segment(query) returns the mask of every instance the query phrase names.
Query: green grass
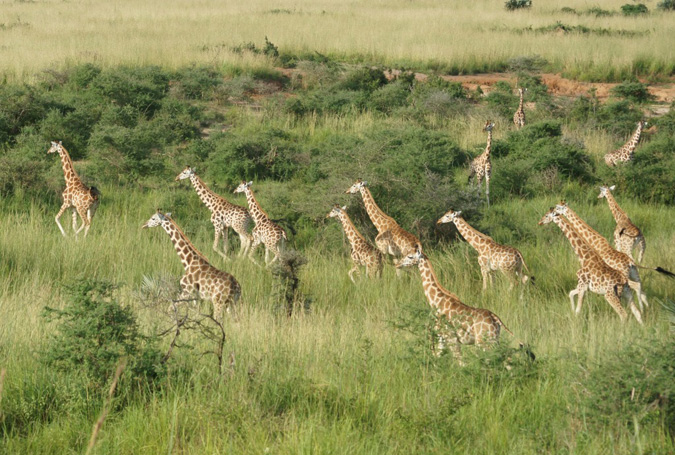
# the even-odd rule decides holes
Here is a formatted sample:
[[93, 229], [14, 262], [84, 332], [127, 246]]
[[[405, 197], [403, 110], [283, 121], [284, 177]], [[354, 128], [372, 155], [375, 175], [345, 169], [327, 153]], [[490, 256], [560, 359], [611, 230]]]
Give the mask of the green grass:
[[[503, 2], [482, 1], [451, 4], [436, 0], [423, 2], [379, 1], [340, 3], [318, 0], [305, 0], [281, 3], [264, 0], [235, 4], [208, 0], [200, 2], [162, 1], [139, 3], [128, 0], [111, 4], [101, 1], [88, 2], [84, 13], [79, 3], [50, 1], [42, 3], [24, 1], [8, 2], [0, 13], [2, 76], [11, 80], [23, 81], [40, 79], [40, 72], [84, 62], [92, 62], [106, 66], [122, 64], [139, 65], [155, 64], [175, 68], [195, 63], [265, 66], [272, 64], [262, 55], [236, 51], [251, 42], [262, 49], [266, 36], [288, 60], [306, 59], [320, 54], [334, 60], [420, 69], [455, 74], [504, 71], [512, 58], [537, 55], [549, 61], [548, 70], [561, 71], [580, 79], [618, 81], [631, 77], [667, 78], [673, 75], [675, 61], [670, 38], [675, 32], [672, 19], [667, 12], [653, 11], [644, 17], [565, 15], [564, 20], [570, 32], [561, 32], [554, 24], [561, 19], [560, 3], [542, 0], [526, 10], [506, 12]], [[592, 5], [597, 9], [618, 12], [618, 5], [607, 0]], [[578, 10], [589, 7], [585, 2], [571, 0], [561, 5]], [[44, 22], [44, 12], [59, 20]], [[602, 30], [601, 35], [582, 33], [589, 30]]]
[[[600, 296], [589, 295], [579, 318], [572, 315], [566, 293], [575, 285], [576, 260], [556, 226], [535, 226], [539, 218], [554, 201], [541, 199], [506, 202], [492, 209], [505, 212], [532, 235], [517, 245], [538, 281], [519, 298], [519, 291], [509, 293], [507, 281], [497, 276], [496, 287], [483, 294], [475, 253], [463, 240], [429, 251], [441, 282], [471, 305], [488, 308], [498, 314], [519, 339], [530, 344], [538, 356], [534, 366], [519, 362], [511, 373], [500, 364], [484, 367], [485, 355], [473, 348], [464, 348], [470, 366], [461, 369], [448, 354], [436, 360], [427, 349], [429, 314], [416, 270], [397, 278], [389, 265], [380, 281], [351, 283], [347, 275], [349, 260], [337, 232], [304, 251], [309, 261], [301, 274], [303, 292], [311, 298], [311, 310], [288, 319], [271, 297], [273, 284], [269, 272], [243, 260], [224, 262], [210, 250], [212, 231], [205, 212], [195, 202], [175, 212], [177, 221], [216, 265], [234, 274], [244, 287], [240, 322], [226, 321], [226, 350], [235, 354], [236, 364], [231, 374], [219, 378], [214, 358], [197, 354], [204, 343], [194, 338], [195, 351], [181, 349], [171, 364], [172, 372], [164, 387], [113, 407], [99, 438], [96, 453], [515, 453], [553, 452], [604, 453], [669, 452], [675, 447], [657, 420], [641, 420], [638, 436], [633, 424], [617, 419], [606, 429], [587, 419], [579, 379], [622, 346], [667, 337], [668, 326], [657, 301], [673, 297], [673, 283], [644, 272], [643, 281], [652, 305], [641, 327], [632, 319], [623, 325]], [[0, 445], [2, 453], [58, 453], [82, 451], [101, 404], [97, 402], [78, 403], [62, 398], [65, 378], [44, 369], [37, 355], [53, 329], [38, 316], [44, 306], [61, 306], [65, 299], [61, 284], [85, 276], [119, 282], [118, 298], [138, 312], [145, 331], [163, 327], [156, 313], [142, 308], [132, 295], [144, 276], [181, 275], [182, 269], [166, 234], [159, 229], [141, 230], [140, 225], [152, 214], [158, 200], [171, 202], [177, 190], [141, 192], [103, 187], [104, 201], [86, 240], [62, 239], [52, 219], [58, 204], [7, 200], [0, 205], [0, 320], [0, 366], [8, 368], [2, 405], [5, 423], [19, 415], [44, 416], [4, 432]], [[648, 238], [646, 262], [675, 270], [675, 244], [669, 224], [675, 209], [620, 201]], [[606, 204], [573, 202], [577, 212], [608, 236], [614, 227]], [[516, 346], [516, 342], [506, 333], [501, 344]]]

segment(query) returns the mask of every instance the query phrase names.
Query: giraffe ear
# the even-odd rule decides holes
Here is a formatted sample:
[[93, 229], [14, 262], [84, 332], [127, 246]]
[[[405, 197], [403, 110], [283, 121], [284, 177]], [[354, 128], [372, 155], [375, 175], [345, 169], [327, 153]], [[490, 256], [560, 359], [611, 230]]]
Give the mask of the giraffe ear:
[[455, 212], [454, 211], [455, 216], [460, 216], [462, 212], [463, 211], [459, 210]]
[[368, 185], [368, 182], [367, 181], [363, 181], [363, 185], [366, 186]]
[[61, 145], [62, 145], [62, 141], [59, 141], [58, 144]]
[[344, 211], [347, 209], [347, 205], [345, 205], [340, 208]]
[[171, 212], [166, 212], [165, 215], [167, 217], [171, 217], [172, 212], [171, 214]]
[[52, 146], [56, 146], [58, 144], [54, 141], [51, 141]]
[[611, 185], [613, 186], [609, 187], [609, 190], [612, 191], [616, 188], [616, 185]]
[[252, 183], [254, 182], [250, 181], [247, 183], [246, 184], [247, 188], [248, 187], [252, 186]]

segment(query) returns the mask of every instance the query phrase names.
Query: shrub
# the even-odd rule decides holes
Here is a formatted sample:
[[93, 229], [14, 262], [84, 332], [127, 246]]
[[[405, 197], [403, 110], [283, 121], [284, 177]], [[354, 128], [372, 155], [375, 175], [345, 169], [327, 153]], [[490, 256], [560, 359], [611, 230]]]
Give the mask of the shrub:
[[121, 67], [108, 70], [103, 72], [91, 82], [92, 89], [99, 95], [121, 106], [131, 105], [149, 117], [160, 107], [161, 101], [166, 95], [168, 91], [170, 78], [168, 73], [158, 67], [152, 66], [144, 67]]
[[668, 11], [675, 11], [675, 0], [663, 0], [657, 4], [657, 8], [661, 10]]
[[628, 16], [632, 16], [646, 14], [649, 12], [647, 6], [641, 3], [636, 4], [625, 4], [621, 6], [621, 10], [623, 15]]
[[530, 8], [533, 1], [529, 0], [507, 0], [505, 3], [505, 8], [510, 11], [513, 10], [525, 8]]
[[639, 82], [625, 81], [611, 89], [611, 93], [615, 96], [638, 103], [643, 103], [650, 100], [654, 97], [649, 93], [647, 84]]
[[338, 87], [345, 90], [371, 92], [387, 84], [387, 79], [382, 69], [380, 68], [363, 67], [352, 71], [347, 74], [343, 81], [338, 84]]
[[121, 306], [113, 296], [113, 286], [109, 283], [101, 281], [80, 280], [68, 288], [70, 298], [63, 310], [46, 307], [43, 314], [47, 321], [58, 323], [56, 334], [51, 337], [49, 345], [42, 355], [43, 362], [58, 371], [80, 375], [84, 375], [94, 388], [102, 392], [102, 388], [111, 378], [119, 361], [126, 356], [128, 362], [126, 371], [135, 381], [145, 385], [153, 383], [161, 379], [165, 372], [160, 353], [153, 345], [153, 341], [140, 333], [135, 317], [130, 308]]
[[175, 82], [172, 88], [179, 97], [187, 99], [208, 99], [214, 88], [223, 83], [223, 76], [212, 68], [201, 66], [192, 66], [178, 70], [174, 75]]

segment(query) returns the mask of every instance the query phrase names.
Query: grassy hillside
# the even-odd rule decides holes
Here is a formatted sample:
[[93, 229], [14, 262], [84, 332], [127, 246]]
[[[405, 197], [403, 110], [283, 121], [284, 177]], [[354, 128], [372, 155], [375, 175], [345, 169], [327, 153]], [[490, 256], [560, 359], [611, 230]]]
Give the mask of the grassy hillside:
[[[627, 96], [628, 84], [604, 105], [590, 96], [571, 100], [552, 99], [536, 75], [522, 73], [519, 82], [528, 88], [528, 126], [515, 132], [510, 119], [518, 101], [511, 87], [503, 83], [487, 97], [436, 78], [422, 83], [405, 74], [389, 82], [379, 70], [324, 61], [299, 61], [298, 72], [285, 76], [265, 65], [183, 67], [76, 65], [50, 74], [37, 83], [0, 85], [0, 369], [6, 369], [0, 405], [0, 453], [44, 453], [85, 452], [91, 427], [100, 414], [116, 360], [127, 348], [76, 342], [88, 355], [81, 361], [54, 360], [58, 353], [70, 356], [74, 346], [60, 342], [64, 327], [43, 317], [45, 307], [68, 312], [88, 301], [92, 312], [119, 304], [137, 318], [139, 331], [145, 334], [121, 379], [93, 453], [667, 453], [675, 451], [672, 376], [675, 354], [669, 313], [661, 304], [673, 299], [674, 282], [646, 270], [640, 275], [651, 304], [640, 327], [633, 318], [622, 324], [600, 295], [587, 295], [581, 315], [573, 316], [567, 294], [576, 284], [577, 260], [556, 226], [536, 226], [548, 207], [563, 198], [597, 230], [610, 238], [615, 225], [605, 201], [597, 199], [599, 183], [617, 184], [616, 199], [647, 238], [645, 264], [675, 270], [675, 113], [653, 118], [632, 164], [608, 170], [601, 156], [629, 138], [646, 100]], [[493, 350], [464, 348], [467, 366], [461, 368], [450, 355], [432, 356], [433, 321], [415, 269], [398, 278], [389, 264], [381, 280], [350, 283], [348, 247], [336, 221], [324, 219], [333, 203], [346, 204], [357, 226], [371, 240], [375, 233], [358, 197], [343, 193], [359, 177], [367, 179], [380, 206], [423, 240], [441, 282], [468, 304], [493, 310], [514, 333]], [[166, 302], [150, 307], [140, 294], [146, 278], [174, 287], [183, 270], [164, 231], [139, 229], [158, 207], [170, 212], [194, 243], [217, 266], [234, 274], [244, 289], [238, 321], [225, 318], [224, 366], [219, 370], [212, 340], [186, 328], [165, 365], [158, 359], [170, 349], [171, 335], [156, 337], [173, 323], [165, 314]], [[240, 259], [225, 261], [211, 250], [213, 232], [208, 213], [189, 184], [172, 180], [187, 163], [216, 191], [243, 206], [244, 198], [230, 193], [241, 179], [253, 180], [257, 198], [271, 216], [293, 230], [289, 244], [308, 260], [299, 273], [301, 297], [290, 319], [279, 297], [281, 284], [269, 270]], [[508, 292], [508, 281], [497, 275], [495, 287], [483, 293], [475, 252], [449, 228], [434, 223], [449, 208], [462, 210], [468, 221], [500, 242], [520, 248], [537, 284]], [[54, 222], [64, 178], [57, 157], [45, 154], [50, 140], [60, 140], [67, 146], [84, 181], [101, 189], [102, 201], [87, 239], [62, 238]], [[467, 184], [467, 162], [485, 148], [484, 120], [494, 120], [492, 206], [486, 207], [483, 190]], [[115, 283], [113, 294], [77, 294], [72, 285], [81, 281]], [[103, 319], [102, 330], [87, 334], [98, 341], [114, 335], [112, 319]], [[521, 340], [538, 355], [534, 363], [518, 347]], [[112, 365], [103, 375], [93, 365]]]
[[338, 2], [313, 0], [277, 2], [263, 0], [241, 3], [213, 1], [187, 2], [178, 1], [146, 2], [140, 6], [134, 1], [108, 2], [64, 2], [49, 0], [45, 2], [6, 2], [0, 14], [2, 74], [12, 80], [31, 80], [45, 68], [60, 69], [67, 65], [89, 62], [107, 66], [121, 64], [157, 64], [175, 68], [194, 63], [239, 64], [250, 59], [239, 51], [250, 42], [262, 47], [265, 37], [278, 46], [285, 60], [295, 60], [319, 53], [336, 59], [462, 74], [505, 70], [520, 63], [523, 57], [539, 56], [547, 61], [546, 68], [583, 79], [620, 81], [636, 76], [658, 78], [673, 76], [675, 58], [670, 38], [675, 32], [671, 12], [661, 10], [650, 2], [648, 15], [626, 16], [621, 13], [621, 3], [604, 0], [589, 5], [585, 2], [570, 0], [563, 3], [543, 0], [534, 1], [531, 8], [507, 12], [502, 1], [450, 3], [439, 1], [376, 1]]

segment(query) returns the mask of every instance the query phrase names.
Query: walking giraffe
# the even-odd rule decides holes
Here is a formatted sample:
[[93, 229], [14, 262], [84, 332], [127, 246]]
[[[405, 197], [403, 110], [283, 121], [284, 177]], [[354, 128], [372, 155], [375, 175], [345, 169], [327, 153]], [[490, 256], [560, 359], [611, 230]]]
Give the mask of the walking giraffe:
[[436, 224], [450, 223], [454, 223], [460, 233], [465, 239], [478, 253], [478, 262], [480, 267], [483, 280], [483, 290], [487, 289], [487, 281], [490, 280], [490, 285], [493, 285], [492, 271], [501, 270], [511, 281], [510, 289], [512, 289], [515, 283], [519, 281], [524, 284], [531, 278], [535, 278], [527, 275], [522, 272], [523, 266], [528, 273], [529, 272], [522, 255], [517, 249], [509, 246], [499, 244], [490, 237], [478, 231], [468, 224], [461, 216], [461, 211], [456, 211], [450, 210], [438, 220]]
[[[246, 255], [251, 243], [252, 237], [248, 232], [249, 228], [253, 223], [252, 219], [246, 208], [231, 203], [208, 188], [191, 167], [187, 166], [175, 179], [176, 181], [186, 179], [190, 180], [199, 197], [206, 206], [211, 212], [211, 222], [214, 226], [215, 230], [213, 249], [215, 251], [224, 258], [227, 259], [228, 242], [228, 234], [230, 226], [239, 236], [241, 244], [239, 256]], [[218, 248], [219, 238], [223, 236], [223, 252]]]
[[368, 277], [381, 276], [383, 265], [383, 261], [381, 252], [369, 244], [352, 223], [346, 212], [346, 206], [340, 207], [339, 205], [335, 205], [332, 210], [328, 213], [327, 218], [338, 218], [350, 243], [351, 249], [351, 258], [354, 264], [353, 268], [348, 273], [352, 282], [356, 283], [353, 276], [354, 273], [360, 274], [358, 266], [365, 266]]
[[519, 104], [518, 108], [514, 114], [513, 120], [516, 127], [518, 129], [522, 128], [525, 124], [524, 100], [524, 93], [528, 90], [525, 88], [518, 88], [519, 96]]
[[634, 261], [625, 253], [615, 250], [604, 237], [592, 228], [571, 209], [564, 200], [554, 208], [557, 213], [566, 217], [581, 236], [600, 256], [606, 264], [622, 273], [627, 280], [629, 285], [636, 295], [641, 311], [644, 311], [644, 306], [648, 306], [648, 302], [646, 296], [641, 287], [641, 282], [637, 268], [650, 269], [671, 277], [675, 277], [674, 274], [659, 267], [653, 268], [649, 267], [637, 266]]
[[[555, 208], [551, 208], [537, 224], [542, 225], [554, 222], [568, 239], [582, 267], [577, 272], [578, 283], [576, 288], [569, 292], [570, 303], [576, 316], [580, 313], [584, 295], [587, 290], [604, 295], [608, 303], [618, 314], [622, 322], [626, 320], [627, 314], [621, 304], [620, 297], [628, 285], [628, 280], [623, 274], [606, 264], [601, 257], [584, 239], [574, 228], [572, 223], [558, 214]], [[641, 312], [635, 307], [632, 297], [629, 292], [630, 307], [631, 311], [639, 323], [642, 324]], [[574, 295], [578, 295], [576, 309], [574, 303]]]
[[228, 312], [234, 312], [234, 308], [241, 295], [241, 287], [235, 278], [230, 274], [212, 266], [202, 253], [193, 245], [184, 233], [170, 217], [170, 213], [165, 214], [158, 210], [141, 228], [149, 228], [161, 226], [169, 236], [185, 270], [185, 274], [180, 278], [181, 293], [178, 300], [189, 300], [198, 297], [212, 302], [215, 320], [221, 320], [222, 310], [225, 306]]
[[[249, 212], [255, 223], [252, 233], [253, 242], [249, 250], [249, 258], [254, 262], [253, 254], [258, 246], [263, 243], [265, 247], [265, 264], [269, 265], [278, 259], [280, 252], [280, 244], [282, 240], [287, 240], [287, 236], [285, 231], [268, 217], [257, 202], [251, 189], [252, 181], [248, 182], [242, 181], [240, 185], [234, 190], [234, 193], [245, 193], [248, 202]], [[274, 255], [273, 259], [269, 262], [269, 254], [270, 250]]]
[[[57, 142], [52, 141], [51, 146], [47, 153], [58, 153], [61, 159], [66, 187], [62, 194], [63, 203], [55, 218], [56, 223], [65, 238], [66, 234], [60, 222], [60, 218], [67, 209], [72, 207], [72, 225], [76, 237], [83, 228], [85, 238], [91, 226], [91, 221], [99, 205], [100, 193], [96, 187], [87, 187], [81, 180], [74, 169], [72, 161], [67, 151], [63, 146], [61, 141]], [[78, 213], [82, 221], [82, 225], [78, 229], [77, 224], [77, 219]]]
[[637, 245], [637, 263], [642, 262], [642, 260], [646, 246], [646, 241], [640, 229], [635, 226], [627, 215], [618, 204], [611, 192], [615, 189], [615, 186], [601, 186], [598, 198], [606, 198], [610, 209], [617, 224], [614, 233], [614, 238], [616, 249], [626, 254], [633, 260], [632, 252], [633, 248]]
[[384, 254], [388, 254], [396, 257], [411, 254], [421, 247], [421, 243], [417, 237], [400, 227], [396, 221], [381, 210], [375, 202], [367, 186], [367, 182], [359, 179], [344, 193], [351, 194], [355, 194], [360, 192], [367, 212], [378, 233], [375, 239], [376, 246]]
[[475, 177], [479, 187], [482, 183], [482, 180], [485, 179], [486, 189], [485, 189], [488, 208], [490, 204], [489, 195], [489, 185], [491, 177], [491, 162], [490, 158], [492, 137], [492, 130], [495, 125], [488, 120], [482, 130], [487, 132], [487, 144], [484, 152], [472, 160], [470, 164], [470, 172], [469, 179]]
[[446, 343], [460, 364], [462, 364], [461, 351], [461, 345], [480, 345], [497, 342], [502, 328], [513, 335], [496, 314], [486, 309], [472, 307], [465, 304], [454, 294], [446, 289], [439, 283], [433, 268], [427, 256], [418, 249], [415, 253], [404, 256], [396, 267], [403, 267], [417, 265], [419, 270], [425, 295], [430, 305], [436, 313], [436, 330], [438, 334], [438, 349], [435, 354], [440, 355]]
[[616, 150], [607, 153], [603, 158], [608, 166], [614, 166], [618, 163], [623, 162], [628, 162], [633, 159], [634, 153], [640, 139], [641, 133], [647, 123], [646, 121], [639, 121], [637, 124], [637, 128], [631, 139], [620, 148]]

